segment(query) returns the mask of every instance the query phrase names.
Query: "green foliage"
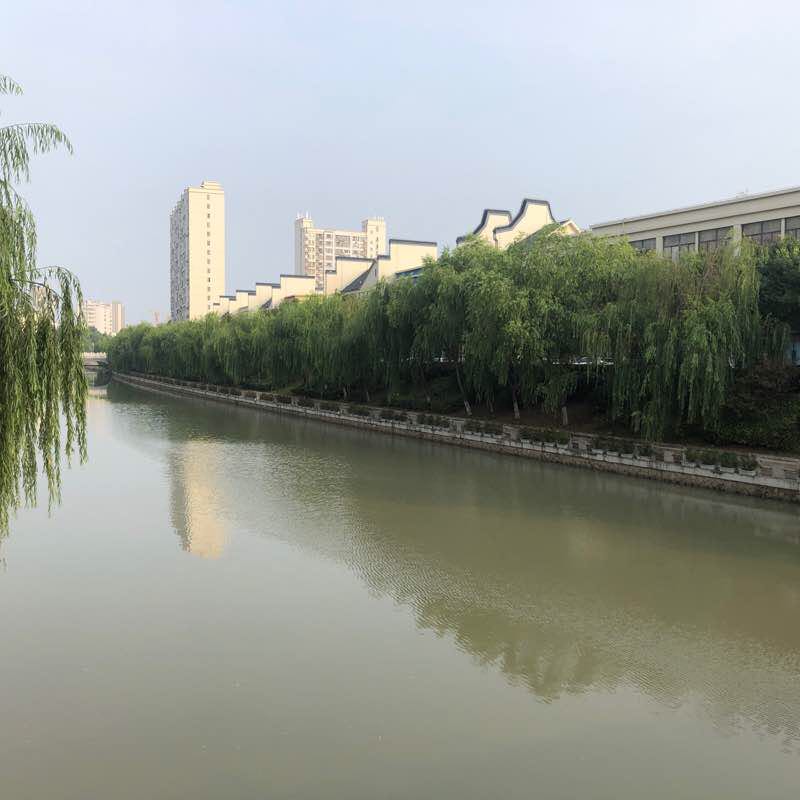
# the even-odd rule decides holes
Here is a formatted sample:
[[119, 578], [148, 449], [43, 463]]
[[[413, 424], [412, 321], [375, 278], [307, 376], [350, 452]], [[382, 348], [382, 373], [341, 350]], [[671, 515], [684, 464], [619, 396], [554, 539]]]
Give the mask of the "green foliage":
[[739, 460], [739, 467], [740, 471], [753, 472], [757, 470], [759, 465], [757, 459], [752, 456], [742, 456]]
[[571, 437], [568, 432], [559, 430], [536, 428], [525, 427], [520, 430], [520, 439], [524, 441], [541, 442], [549, 444], [554, 444], [565, 445], [569, 444]]
[[84, 353], [106, 353], [112, 337], [101, 333], [95, 328], [91, 326], [84, 329], [81, 346]]
[[417, 414], [417, 424], [430, 426], [434, 428], [447, 429], [450, 427], [450, 421], [446, 418], [431, 414]]
[[762, 325], [758, 304], [757, 250], [744, 246], [740, 255], [725, 249], [674, 263], [653, 253], [639, 254], [626, 243], [585, 235], [570, 237], [543, 234], [502, 251], [474, 238], [429, 263], [416, 281], [400, 278], [361, 295], [337, 295], [281, 304], [276, 310], [202, 319], [157, 327], [137, 326], [123, 330], [109, 345], [114, 369], [158, 373], [186, 379], [272, 389], [293, 386], [302, 394], [370, 403], [377, 394], [392, 406], [445, 414], [459, 402], [468, 416], [477, 402], [493, 413], [496, 404], [510, 403], [517, 417], [526, 405], [555, 415], [577, 393], [598, 401], [614, 426], [637, 432], [651, 440], [692, 428], [713, 432], [721, 429], [721, 411], [736, 375], [778, 352], [779, 328]]
[[465, 431], [497, 436], [502, 436], [504, 432], [503, 426], [489, 421], [469, 420], [462, 426]]
[[619, 442], [613, 439], [604, 437], [598, 437], [593, 441], [594, 448], [602, 450], [606, 452], [617, 453], [619, 452]]
[[721, 422], [713, 437], [715, 443], [766, 447], [777, 450], [795, 452], [800, 449], [800, 372], [797, 368], [771, 362], [763, 362], [738, 373], [729, 391], [721, 410]]
[[717, 466], [720, 462], [720, 453], [712, 450], [702, 450], [698, 452], [698, 462], [703, 465], [710, 466]]
[[740, 466], [740, 458], [737, 453], [729, 451], [722, 451], [707, 449], [700, 449], [690, 448], [685, 451], [685, 458], [686, 462], [715, 467], [720, 466], [733, 469]]
[[[81, 359], [84, 324], [81, 309], [82, 296], [78, 280], [63, 268], [38, 268], [36, 261], [36, 222], [16, 186], [29, 178], [30, 156], [61, 146], [71, 152], [71, 146], [63, 133], [53, 125], [27, 123], [0, 127], [0, 536], [7, 530], [10, 514], [23, 503], [36, 503], [38, 470], [40, 464], [46, 478], [51, 502], [59, 500], [61, 452], [69, 456], [77, 449], [82, 461], [86, 456], [85, 420], [86, 380]], [[19, 95], [22, 89], [8, 77], [0, 76], [0, 95]]]
[[687, 448], [684, 454], [685, 462], [692, 464], [696, 464], [700, 463], [701, 457], [701, 451], [697, 449], [691, 448]]
[[800, 331], [800, 241], [788, 237], [758, 251], [758, 268], [760, 279], [759, 309], [763, 317], [769, 317], [786, 324], [793, 330]]

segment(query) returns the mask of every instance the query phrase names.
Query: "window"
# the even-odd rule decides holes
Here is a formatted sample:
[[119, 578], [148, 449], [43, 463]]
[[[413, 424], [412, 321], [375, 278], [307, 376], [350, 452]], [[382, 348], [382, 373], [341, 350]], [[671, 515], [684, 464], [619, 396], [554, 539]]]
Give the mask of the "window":
[[695, 232], [664, 236], [663, 241], [663, 252], [665, 256], [674, 260], [678, 260], [683, 254], [694, 251], [695, 247]]
[[640, 252], [654, 251], [656, 248], [656, 238], [647, 238], [649, 239], [635, 240], [629, 242], [634, 249]]
[[211, 217], [210, 213], [207, 213], [207, 219], [210, 219], [210, 215]]
[[207, 240], [207, 246], [210, 246], [211, 245], [211, 241], [209, 240]]
[[732, 233], [732, 226], [704, 230], [699, 232], [699, 250], [702, 252], [712, 252], [723, 246], [730, 241]]
[[779, 240], [781, 235], [781, 219], [775, 219], [762, 222], [744, 224], [742, 227], [742, 235], [758, 244], [767, 244]]
[[785, 218], [785, 235], [796, 239], [800, 239], [800, 216]]
[[210, 264], [211, 263], [211, 259], [209, 258], [207, 258], [207, 264]]

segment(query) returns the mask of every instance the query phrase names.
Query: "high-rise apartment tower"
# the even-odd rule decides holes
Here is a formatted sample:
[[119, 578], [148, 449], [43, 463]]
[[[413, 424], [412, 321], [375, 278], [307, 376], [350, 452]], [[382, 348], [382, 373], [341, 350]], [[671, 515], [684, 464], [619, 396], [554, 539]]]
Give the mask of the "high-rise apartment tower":
[[124, 306], [119, 301], [105, 302], [87, 299], [83, 303], [83, 311], [87, 326], [95, 328], [100, 334], [115, 335], [124, 327]]
[[185, 189], [170, 215], [170, 300], [172, 320], [183, 320], [201, 317], [209, 312], [214, 301], [225, 292], [225, 216], [224, 193], [222, 186], [214, 181], [203, 181], [199, 187], [189, 187]]
[[326, 229], [316, 228], [311, 218], [307, 214], [297, 216], [295, 223], [295, 275], [314, 275], [317, 291], [323, 291], [325, 271], [334, 269], [336, 257], [351, 256], [349, 257], [372, 258], [387, 254], [387, 239], [386, 224], [383, 218], [368, 218], [363, 221], [361, 231]]

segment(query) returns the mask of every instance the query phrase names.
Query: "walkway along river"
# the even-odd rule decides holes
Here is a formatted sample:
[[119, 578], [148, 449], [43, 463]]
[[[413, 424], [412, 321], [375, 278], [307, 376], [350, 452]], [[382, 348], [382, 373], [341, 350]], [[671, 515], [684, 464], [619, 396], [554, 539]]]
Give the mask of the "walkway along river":
[[150, 391], [112, 382], [105, 397], [89, 398], [89, 464], [65, 471], [62, 507], [24, 511], [0, 546], [0, 642], [0, 769], [3, 800], [97, 798], [419, 798], [796, 798], [800, 793], [800, 518], [799, 507], [404, 438]]

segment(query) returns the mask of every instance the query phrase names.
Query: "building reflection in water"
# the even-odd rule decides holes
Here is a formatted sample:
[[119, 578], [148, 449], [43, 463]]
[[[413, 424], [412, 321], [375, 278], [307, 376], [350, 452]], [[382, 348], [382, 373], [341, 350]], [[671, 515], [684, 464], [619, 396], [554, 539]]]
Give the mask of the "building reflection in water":
[[371, 591], [411, 610], [418, 628], [437, 632], [480, 664], [496, 666], [512, 684], [523, 686], [543, 702], [557, 703], [566, 695], [613, 693], [632, 687], [669, 710], [687, 705], [727, 734], [744, 727], [779, 738], [786, 751], [800, 752], [800, 625], [800, 550], [797, 546], [800, 517], [794, 508], [483, 454], [297, 421], [169, 401], [144, 405], [146, 412], [128, 417], [139, 438], [168, 443], [167, 468], [171, 473], [173, 523], [187, 551], [207, 557], [219, 556], [227, 545], [226, 524], [278, 539], [348, 567]]
[[193, 439], [174, 446], [170, 453], [169, 466], [172, 522], [184, 550], [205, 559], [216, 559], [222, 555], [228, 543], [228, 534], [218, 494], [219, 479], [216, 474], [213, 443], [200, 439]]

